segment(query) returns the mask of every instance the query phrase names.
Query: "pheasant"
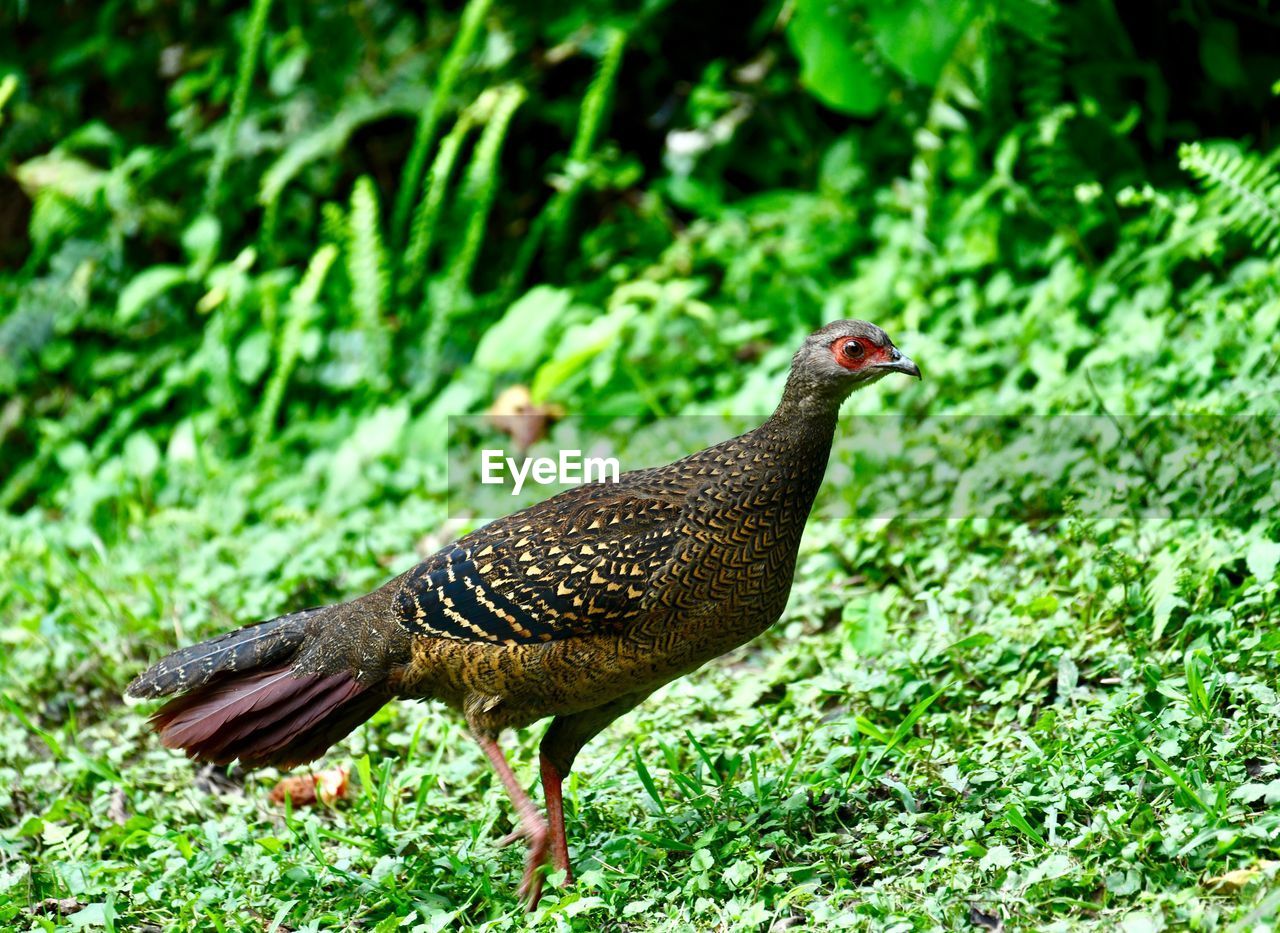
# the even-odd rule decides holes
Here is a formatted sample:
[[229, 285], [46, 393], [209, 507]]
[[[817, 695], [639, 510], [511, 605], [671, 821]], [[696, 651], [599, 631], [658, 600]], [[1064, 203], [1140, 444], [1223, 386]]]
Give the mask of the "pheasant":
[[[530, 910], [537, 906], [548, 860], [571, 881], [561, 785], [585, 743], [660, 687], [758, 635], [780, 618], [789, 594], [800, 537], [826, 467], [840, 406], [851, 392], [894, 372], [920, 377], [919, 369], [876, 325], [843, 319], [811, 334], [796, 353], [777, 411], [758, 428], [665, 466], [623, 473], [615, 483], [584, 484], [479, 528], [367, 595], [343, 604], [307, 609], [247, 626], [170, 654], [135, 679], [126, 690], [134, 700], [174, 696], [150, 718], [163, 743], [201, 761], [287, 768], [313, 761], [393, 698], [440, 700], [460, 713], [498, 775], [517, 813], [517, 828], [506, 841], [523, 839], [528, 849], [519, 893]], [[502, 730], [522, 728], [551, 717], [540, 745], [540, 768], [547, 815], [544, 819], [513, 773], [497, 741]]]

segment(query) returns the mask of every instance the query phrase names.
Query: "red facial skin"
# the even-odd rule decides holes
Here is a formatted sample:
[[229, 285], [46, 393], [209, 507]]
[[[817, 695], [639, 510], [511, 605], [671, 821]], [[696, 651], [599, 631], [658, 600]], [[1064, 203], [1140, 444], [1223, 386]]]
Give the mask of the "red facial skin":
[[859, 337], [843, 337], [833, 341], [830, 347], [833, 357], [838, 364], [849, 371], [858, 371], [870, 365], [890, 362], [890, 348], [878, 346], [868, 339]]

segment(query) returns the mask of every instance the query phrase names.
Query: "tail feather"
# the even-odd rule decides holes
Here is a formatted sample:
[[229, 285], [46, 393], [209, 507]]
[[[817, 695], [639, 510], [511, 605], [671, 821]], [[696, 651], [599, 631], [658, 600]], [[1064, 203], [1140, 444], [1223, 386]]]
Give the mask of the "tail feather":
[[240, 758], [247, 766], [270, 765], [286, 768], [313, 761], [320, 757], [334, 744], [344, 738], [375, 714], [387, 701], [387, 696], [371, 691], [365, 691], [345, 702], [330, 715], [304, 733], [277, 733], [275, 738], [268, 738], [272, 733], [265, 734], [261, 742], [247, 748]]
[[191, 758], [222, 764], [238, 759], [247, 766], [273, 765], [287, 768], [313, 760], [375, 713], [389, 699], [386, 692], [356, 678], [354, 672], [314, 673], [295, 671], [295, 660], [309, 638], [323, 633], [324, 609], [313, 609], [252, 625], [169, 655], [135, 680], [126, 691], [135, 698], [177, 694], [150, 718], [165, 747], [184, 749]]
[[290, 676], [289, 667], [243, 675], [197, 689], [170, 702], [151, 718], [167, 747], [193, 747], [210, 744], [217, 739], [221, 728], [231, 723], [230, 728], [234, 732], [237, 720], [248, 717], [262, 704], [276, 700], [282, 688], [281, 682]]
[[289, 614], [247, 626], [172, 653], [138, 676], [126, 689], [127, 696], [139, 699], [150, 699], [195, 689], [228, 672], [254, 670], [290, 659], [294, 656], [313, 627], [331, 607], [318, 607]]
[[290, 723], [296, 731], [299, 724], [291, 721], [300, 711], [304, 711], [333, 685], [333, 681], [342, 679], [340, 675], [334, 678], [312, 677], [304, 678], [301, 687], [291, 696], [255, 711], [253, 715], [242, 716], [233, 724], [221, 730], [218, 737], [223, 746], [255, 736], [260, 744], [263, 740], [262, 734], [272, 727]]

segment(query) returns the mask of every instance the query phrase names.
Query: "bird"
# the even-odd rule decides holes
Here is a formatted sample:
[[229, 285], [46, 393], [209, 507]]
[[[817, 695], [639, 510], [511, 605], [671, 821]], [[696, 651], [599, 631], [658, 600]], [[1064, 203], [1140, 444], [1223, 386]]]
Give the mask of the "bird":
[[[526, 855], [518, 894], [528, 910], [537, 908], [548, 864], [572, 882], [561, 786], [585, 744], [662, 686], [761, 634], [781, 617], [790, 592], [801, 535], [825, 471], [841, 405], [852, 392], [895, 372], [921, 378], [920, 370], [877, 325], [861, 320], [838, 320], [809, 335], [795, 353], [778, 407], [759, 427], [663, 466], [620, 473], [615, 481], [581, 484], [468, 533], [379, 588], [345, 603], [305, 609], [237, 629], [167, 655], [128, 684], [126, 699], [170, 699], [150, 717], [162, 744], [203, 762], [289, 768], [312, 762], [393, 699], [438, 700], [458, 713], [496, 772], [515, 810], [514, 830], [502, 843], [524, 840]], [[550, 718], [538, 750], [546, 817], [522, 787], [498, 742], [503, 731], [524, 728]]]

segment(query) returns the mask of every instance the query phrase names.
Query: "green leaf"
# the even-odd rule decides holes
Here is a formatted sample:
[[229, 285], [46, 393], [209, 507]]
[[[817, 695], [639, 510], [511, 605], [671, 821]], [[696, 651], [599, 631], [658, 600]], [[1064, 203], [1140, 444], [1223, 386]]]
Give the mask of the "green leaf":
[[195, 218], [182, 234], [182, 245], [191, 266], [195, 271], [192, 275], [199, 276], [210, 267], [217, 258], [221, 237], [221, 224], [215, 216], [208, 214], [201, 214]]
[[842, 610], [842, 622], [849, 634], [849, 643], [861, 655], [872, 657], [878, 656], [884, 652], [887, 642], [888, 622], [880, 600], [874, 595], [865, 600], [850, 601], [845, 604]]
[[1251, 543], [1246, 553], [1246, 563], [1251, 574], [1261, 583], [1268, 583], [1274, 578], [1277, 565], [1280, 561], [1280, 543], [1274, 542], [1262, 537], [1257, 537]]
[[1200, 718], [1209, 718], [1212, 713], [1212, 704], [1208, 691], [1205, 687], [1199, 661], [1195, 653], [1189, 652], [1185, 657], [1184, 666], [1188, 695], [1193, 709]]
[[1011, 850], [1006, 846], [1001, 844], [991, 846], [979, 862], [979, 868], [984, 871], [1011, 867], [1015, 863]]
[[634, 754], [635, 765], [638, 777], [643, 787], [662, 813], [666, 814], [665, 806], [652, 778], [637, 749]]
[[1213, 815], [1213, 811], [1203, 800], [1190, 785], [1172, 766], [1167, 760], [1158, 753], [1145, 745], [1140, 745], [1139, 749], [1158, 770], [1169, 778], [1186, 797], [1203, 812], [1211, 816]]
[[1181, 556], [1162, 551], [1155, 559], [1156, 573], [1146, 588], [1147, 600], [1153, 614], [1152, 644], [1158, 643], [1162, 637], [1174, 609], [1185, 605], [1185, 601], [1177, 595], [1178, 577], [1183, 565]]
[[622, 912], [624, 917], [632, 917], [647, 912], [652, 906], [654, 902], [650, 899], [643, 899], [630, 902], [624, 907]]
[[271, 357], [271, 337], [265, 330], [256, 329], [236, 345], [234, 357], [237, 376], [241, 382], [247, 384], [256, 383], [266, 371]]
[[1242, 88], [1248, 86], [1248, 78], [1242, 65], [1237, 25], [1228, 19], [1213, 18], [1203, 23], [1200, 29], [1200, 60], [1206, 74], [1215, 84], [1231, 88]]
[[531, 393], [535, 401], [545, 400], [555, 390], [609, 354], [616, 355], [624, 328], [638, 312], [634, 305], [627, 304], [620, 306], [608, 314], [571, 328], [564, 334], [552, 359], [539, 368], [532, 382]]
[[885, 756], [903, 740], [928, 708], [952, 685], [949, 681], [932, 694], [926, 697], [915, 705], [894, 731], [889, 740], [869, 766], [873, 770]]
[[724, 872], [722, 877], [731, 888], [738, 888], [751, 879], [755, 874], [755, 868], [749, 861], [741, 860], [731, 864]]
[[882, 729], [876, 724], [865, 716], [859, 716], [854, 719], [853, 725], [856, 731], [871, 738], [876, 741], [886, 745], [890, 742], [890, 734]]
[[124, 445], [123, 460], [130, 473], [140, 478], [145, 479], [153, 475], [158, 467], [161, 459], [159, 448], [149, 435], [143, 432], [135, 432], [129, 436]]
[[971, 20], [971, 10], [968, 2], [951, 2], [947, 0], [913, 0], [907, 3], [893, 4], [872, 4], [868, 18], [874, 34], [876, 46], [892, 65], [917, 83], [930, 86], [936, 83], [956, 44]]
[[371, 797], [374, 793], [374, 783], [372, 778], [371, 765], [369, 757], [366, 753], [357, 758], [355, 762], [359, 782], [363, 792], [366, 797]]
[[19, 83], [16, 74], [7, 74], [0, 81], [0, 127], [4, 122], [3, 115], [5, 107], [15, 91], [18, 89]]
[[149, 304], [174, 287], [186, 281], [187, 273], [184, 268], [173, 265], [157, 265], [146, 269], [133, 278], [121, 292], [117, 306], [117, 319], [123, 323], [131, 322]]
[[852, 4], [819, 0], [798, 0], [793, 17], [787, 27], [787, 38], [802, 63], [801, 83], [821, 101], [834, 109], [857, 116], [871, 116], [882, 107], [887, 93], [886, 83], [867, 62], [873, 53], [859, 40], [865, 38], [863, 29], [859, 24]]
[[485, 332], [477, 347], [473, 362], [479, 367], [493, 373], [527, 368], [531, 362], [545, 357], [547, 340], [553, 325], [562, 316], [569, 306], [572, 296], [568, 290], [542, 285], [530, 290], [508, 308], [505, 314]]
[[1044, 848], [1047, 844], [1043, 837], [1029, 822], [1021, 811], [1013, 806], [1009, 806], [1005, 812], [1006, 821], [1038, 846]]

